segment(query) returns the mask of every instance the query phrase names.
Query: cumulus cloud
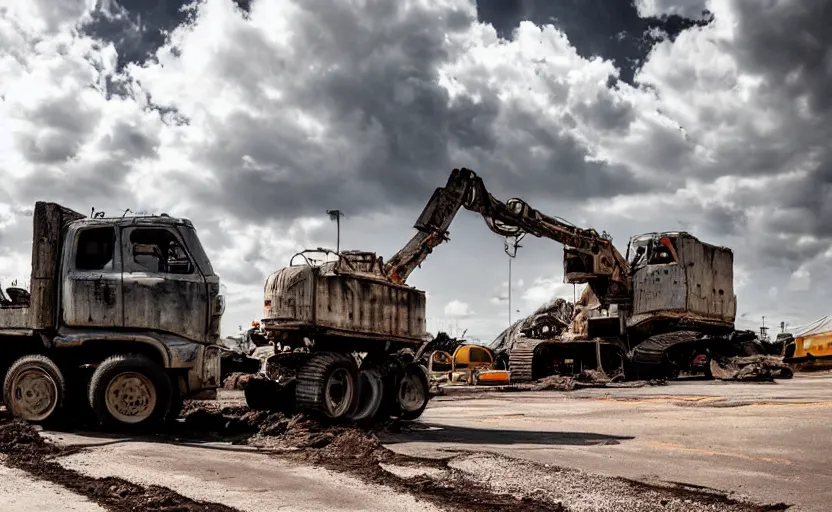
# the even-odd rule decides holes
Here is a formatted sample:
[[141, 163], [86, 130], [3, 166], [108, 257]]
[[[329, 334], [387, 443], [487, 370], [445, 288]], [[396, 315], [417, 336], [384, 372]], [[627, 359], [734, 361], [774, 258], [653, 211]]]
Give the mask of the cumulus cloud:
[[[338, 207], [357, 220], [344, 222], [349, 239], [389, 256], [408, 235], [412, 220], [452, 167], [472, 166], [498, 197], [523, 196], [545, 211], [613, 234], [617, 243], [640, 231], [688, 229], [706, 241], [734, 246], [739, 308], [749, 323], [760, 314], [809, 321], [829, 296], [817, 277], [832, 269], [829, 256], [832, 177], [828, 11], [821, 0], [758, 2], [751, 0], [640, 0], [636, 2], [538, 2], [446, 0], [256, 1], [204, 0], [184, 8], [183, 2], [81, 2], [0, 2], [0, 236], [5, 243], [0, 256], [6, 274], [25, 274], [29, 219], [22, 212], [37, 199], [57, 200], [80, 211], [152, 211], [192, 217], [216, 268], [235, 298], [226, 327], [247, 324], [259, 311], [262, 279], [302, 246], [332, 245], [323, 211]], [[456, 227], [450, 245], [437, 250], [460, 258], [474, 247], [478, 254], [453, 273], [427, 268], [412, 281], [431, 291], [429, 315], [457, 302], [478, 325], [495, 334], [504, 326], [503, 253], [478, 240], [491, 234]], [[523, 249], [523, 308], [573, 291], [552, 275], [551, 262], [560, 258], [560, 246], [529, 243]], [[784, 305], [809, 296], [814, 306], [790, 309]]]
[[533, 309], [548, 301], [558, 298], [562, 298], [571, 301], [580, 296], [583, 291], [585, 284], [580, 286], [564, 283], [562, 276], [559, 278], [537, 278], [523, 293], [521, 298], [527, 302], [527, 307]]
[[469, 317], [475, 315], [468, 304], [464, 302], [458, 300], [454, 300], [445, 305], [444, 312], [446, 316], [454, 318], [464, 318]]

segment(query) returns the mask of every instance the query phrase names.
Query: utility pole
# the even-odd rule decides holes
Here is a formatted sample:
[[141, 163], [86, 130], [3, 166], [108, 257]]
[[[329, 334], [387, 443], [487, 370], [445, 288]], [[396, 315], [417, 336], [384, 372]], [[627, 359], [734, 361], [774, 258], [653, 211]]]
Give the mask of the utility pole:
[[508, 280], [508, 302], [509, 324], [510, 329], [512, 325], [511, 287], [512, 289], [512, 261], [516, 256], [518, 247], [521, 247], [520, 242], [526, 233], [522, 233], [518, 236], [505, 237], [504, 244], [504, 250], [509, 257]]
[[512, 274], [511, 270], [513, 257], [509, 257], [508, 262], [508, 310], [509, 326], [513, 325], [512, 324], [512, 313], [511, 298], [512, 278]]
[[330, 219], [336, 221], [337, 229], [336, 254], [340, 254], [340, 218], [345, 215], [338, 209], [328, 210], [326, 212], [330, 217]]

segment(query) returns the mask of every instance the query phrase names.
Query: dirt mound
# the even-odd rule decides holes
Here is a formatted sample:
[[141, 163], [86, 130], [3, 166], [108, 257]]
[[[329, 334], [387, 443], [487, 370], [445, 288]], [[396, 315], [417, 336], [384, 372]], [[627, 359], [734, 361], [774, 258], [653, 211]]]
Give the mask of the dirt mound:
[[183, 409], [182, 433], [199, 434], [210, 436], [228, 436], [247, 435], [244, 442], [255, 446], [273, 449], [300, 450], [308, 449], [317, 450], [326, 449], [321, 455], [329, 457], [357, 458], [371, 455], [383, 448], [374, 434], [362, 430], [348, 425], [325, 425], [313, 418], [303, 414], [286, 415], [280, 412], [255, 411], [242, 406], [220, 408], [210, 403], [200, 404], [188, 403]]
[[21, 420], [4, 421], [0, 419], [0, 453], [7, 455], [8, 459], [13, 462], [28, 463], [56, 454], [61, 451], [56, 447], [47, 443], [32, 426]]

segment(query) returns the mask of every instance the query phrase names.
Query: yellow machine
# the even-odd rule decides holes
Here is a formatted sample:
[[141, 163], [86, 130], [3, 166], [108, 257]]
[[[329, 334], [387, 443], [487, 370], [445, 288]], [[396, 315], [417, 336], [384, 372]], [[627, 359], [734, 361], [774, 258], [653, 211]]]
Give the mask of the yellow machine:
[[791, 347], [786, 347], [787, 355], [783, 361], [788, 364], [813, 363], [816, 361], [828, 364], [832, 363], [832, 331], [828, 331], [819, 333], [796, 337], [793, 344], [794, 350], [793, 355], [788, 355]]
[[508, 384], [510, 377], [510, 371], [494, 369], [494, 355], [488, 348], [474, 345], [463, 345], [456, 348], [453, 355], [443, 351], [436, 351], [431, 354], [428, 368], [431, 381], [438, 383], [445, 382], [456, 384], [479, 385], [491, 385]]

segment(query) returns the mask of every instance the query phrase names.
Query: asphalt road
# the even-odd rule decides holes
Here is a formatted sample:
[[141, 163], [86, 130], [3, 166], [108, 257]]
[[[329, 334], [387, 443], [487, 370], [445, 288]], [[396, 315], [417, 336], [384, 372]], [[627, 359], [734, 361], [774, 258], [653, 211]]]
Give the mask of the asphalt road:
[[480, 393], [474, 396], [437, 397], [420, 421], [430, 428], [421, 431], [384, 439], [393, 450], [411, 455], [438, 456], [454, 451], [488, 451], [536, 462], [564, 466], [610, 476], [617, 476], [648, 482], [681, 482], [715, 489], [761, 503], [787, 503], [795, 506], [789, 510], [829, 510], [832, 493], [832, 376], [800, 376], [774, 384], [730, 383], [711, 381], [674, 382], [669, 385], [631, 389], [595, 389], [567, 392]]
[[[594, 479], [596, 490], [588, 493], [589, 474], [626, 478], [649, 483], [675, 482], [706, 487], [760, 504], [785, 502], [797, 510], [828, 510], [832, 497], [830, 454], [832, 450], [832, 377], [813, 376], [767, 384], [676, 382], [665, 386], [630, 389], [596, 389], [567, 392], [482, 393], [436, 398], [414, 427], [396, 435], [386, 434], [381, 439], [394, 451], [420, 457], [454, 457], [451, 468], [510, 493], [522, 488], [549, 490], [574, 510], [619, 510], [637, 503], [622, 495], [622, 484]], [[116, 476], [141, 485], [160, 484], [188, 498], [225, 504], [240, 510], [436, 510], [440, 507], [384, 484], [369, 483], [347, 474], [258, 452], [248, 447], [217, 444], [177, 445], [107, 435], [45, 432], [45, 436], [59, 443], [88, 445], [89, 449], [58, 459], [61, 465], [92, 477]], [[0, 510], [102, 510], [87, 499], [8, 467], [0, 464]], [[667, 500], [663, 496], [650, 501], [642, 496], [648, 510], [661, 510]], [[391, 472], [431, 472], [432, 468], [402, 467]], [[557, 466], [583, 471], [568, 476]], [[617, 496], [630, 505], [609, 505]], [[232, 403], [240, 397], [225, 396]]]

